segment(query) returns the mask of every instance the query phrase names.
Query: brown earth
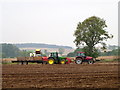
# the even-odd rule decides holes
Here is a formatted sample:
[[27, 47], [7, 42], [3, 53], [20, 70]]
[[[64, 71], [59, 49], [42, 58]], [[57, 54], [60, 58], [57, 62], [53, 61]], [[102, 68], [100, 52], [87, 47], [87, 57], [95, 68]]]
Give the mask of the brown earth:
[[116, 63], [96, 63], [92, 65], [89, 65], [85, 63], [81, 64], [83, 65], [71, 64], [62, 65], [58, 64], [51, 65], [33, 64], [26, 65], [8, 64], [4, 64], [2, 67], [3, 72], [2, 74], [3, 82], [2, 80], [2, 85], [3, 89], [8, 88], [118, 88], [119, 85], [118, 80], [118, 64]]

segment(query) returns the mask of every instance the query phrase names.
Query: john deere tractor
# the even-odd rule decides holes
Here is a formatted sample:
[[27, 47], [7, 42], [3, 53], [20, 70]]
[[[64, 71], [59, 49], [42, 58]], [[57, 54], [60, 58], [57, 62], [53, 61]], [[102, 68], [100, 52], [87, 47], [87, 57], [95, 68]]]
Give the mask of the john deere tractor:
[[58, 56], [58, 52], [52, 52], [50, 55], [49, 59], [48, 57], [48, 64], [66, 64], [66, 58], [64, 57], [60, 57]]

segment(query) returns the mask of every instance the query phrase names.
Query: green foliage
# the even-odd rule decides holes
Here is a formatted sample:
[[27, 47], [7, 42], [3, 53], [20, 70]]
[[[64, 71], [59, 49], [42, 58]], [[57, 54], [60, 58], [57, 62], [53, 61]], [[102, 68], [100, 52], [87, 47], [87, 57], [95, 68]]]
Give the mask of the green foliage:
[[83, 52], [85, 52], [86, 57], [87, 56], [91, 56], [95, 58], [99, 56], [99, 51], [98, 50], [94, 48], [94, 53], [90, 54], [92, 53], [88, 52], [88, 48], [89, 49], [87, 46], [83, 48], [82, 49], [78, 48], [75, 50], [74, 51], [74, 52], [67, 53], [69, 54], [66, 56], [71, 57], [75, 57], [78, 51]]
[[21, 50], [19, 53], [19, 57], [29, 57], [30, 55], [31, 52], [32, 54], [32, 51]]
[[79, 48], [76, 48], [74, 52], [75, 53], [79, 52], [77, 51], [83, 52], [83, 49]]
[[49, 56], [50, 53], [45, 49], [44, 51], [44, 55], [47, 56]]
[[42, 54], [42, 56], [48, 56], [46, 54]]
[[33, 51], [20, 50], [19, 51], [19, 47], [18, 49], [15, 45], [9, 44], [2, 44], [2, 53], [0, 53], [0, 54], [2, 57], [3, 58], [8, 58], [21, 57], [25, 57], [29, 56], [29, 54]]
[[119, 51], [120, 53], [120, 48], [118, 49], [117, 49], [110, 51], [106, 52], [102, 52], [101, 51], [100, 56], [119, 56], [120, 55]]
[[73, 52], [71, 52], [67, 54], [67, 57], [75, 57], [75, 53]]
[[94, 49], [94, 53], [90, 54], [90, 52], [88, 52], [88, 47], [87, 46], [81, 49], [77, 48], [74, 52], [71, 52], [67, 54], [67, 57], [75, 57], [76, 55], [77, 50], [78, 51], [83, 52], [85, 52], [86, 57], [87, 56], [91, 56], [95, 58], [99, 56], [120, 56], [120, 48], [112, 50], [113, 51], [103, 52], [98, 51], [95, 47]]
[[[106, 47], [106, 45], [103, 41], [113, 37], [113, 35], [109, 35], [107, 31], [105, 31], [105, 29], [107, 26], [105, 22], [106, 21], [98, 17], [94, 16], [91, 17], [87, 19], [82, 22], [79, 22], [78, 26], [77, 24], [77, 28], [75, 32], [74, 31], [74, 35], [76, 38], [74, 41], [74, 42], [78, 48], [80, 44], [88, 46], [87, 47], [87, 49], [86, 49], [90, 56], [94, 56], [92, 55], [95, 53], [96, 49], [95, 50], [95, 45], [99, 43], [102, 45], [103, 45], [103, 49], [107, 48]], [[97, 55], [96, 53], [95, 58]]]
[[93, 48], [93, 53], [89, 52], [89, 47], [85, 46], [87, 47], [85, 47], [81, 50], [84, 51], [86, 56], [90, 56], [96, 58], [99, 56], [100, 52], [95, 48]]
[[75, 57], [78, 51], [81, 51], [82, 53], [83, 50], [79, 48], [78, 48], [73, 51], [75, 52], [71, 52], [67, 54], [67, 57]]
[[19, 48], [18, 48], [15, 46], [11, 44], [2, 44], [2, 56], [3, 58], [14, 57], [19, 56], [19, 52], [20, 52]]

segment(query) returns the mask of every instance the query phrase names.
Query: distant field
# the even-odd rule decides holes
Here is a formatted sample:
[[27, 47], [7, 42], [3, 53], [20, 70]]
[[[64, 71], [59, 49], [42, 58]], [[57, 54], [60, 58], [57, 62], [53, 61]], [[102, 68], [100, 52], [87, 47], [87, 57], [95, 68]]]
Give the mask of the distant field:
[[120, 56], [99, 56], [101, 57], [96, 58], [100, 60], [111, 59], [109, 60], [114, 59], [120, 59]]

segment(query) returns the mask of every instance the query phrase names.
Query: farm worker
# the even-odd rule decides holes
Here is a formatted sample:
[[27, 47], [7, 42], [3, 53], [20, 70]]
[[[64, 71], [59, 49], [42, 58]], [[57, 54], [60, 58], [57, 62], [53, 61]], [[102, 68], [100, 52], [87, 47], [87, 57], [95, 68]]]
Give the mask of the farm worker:
[[34, 57], [34, 54], [32, 53], [30, 53], [30, 57]]

